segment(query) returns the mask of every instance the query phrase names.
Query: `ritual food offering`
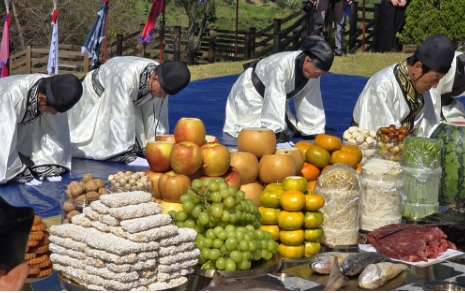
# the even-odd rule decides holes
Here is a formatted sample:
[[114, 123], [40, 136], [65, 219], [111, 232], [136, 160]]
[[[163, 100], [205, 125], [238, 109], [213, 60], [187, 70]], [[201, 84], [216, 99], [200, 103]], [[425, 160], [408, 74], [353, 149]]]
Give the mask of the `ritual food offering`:
[[29, 265], [29, 273], [28, 278], [41, 278], [49, 275], [53, 273], [52, 263], [49, 257], [49, 244], [50, 242], [49, 237], [50, 235], [48, 231], [46, 231], [47, 225], [43, 222], [41, 217], [35, 214], [33, 225], [30, 232], [27, 246], [27, 250], [25, 258], [25, 262]]
[[354, 245], [358, 243], [359, 221], [359, 207], [360, 190], [357, 175], [352, 167], [341, 164], [336, 164], [327, 169], [318, 177], [317, 182], [314, 188], [316, 194], [323, 196], [325, 203], [321, 210], [323, 214], [324, 218], [322, 225], [324, 232], [320, 242], [329, 246], [348, 245]]
[[404, 148], [404, 138], [409, 135], [408, 129], [401, 125], [398, 129], [393, 123], [387, 127], [381, 127], [376, 131], [377, 137], [377, 144], [379, 149], [378, 153], [381, 158], [395, 161], [400, 162]]
[[188, 282], [185, 276], [193, 272], [192, 266], [196, 264], [200, 251], [193, 246], [197, 234], [194, 230], [187, 228], [179, 228], [171, 224], [171, 217], [166, 214], [162, 214], [163, 206], [153, 202], [151, 193], [137, 191], [103, 195], [89, 206], [85, 208], [83, 213], [71, 218], [71, 224], [54, 225], [50, 229], [50, 249], [53, 253], [49, 256], [53, 263], [53, 268], [57, 270], [65, 277], [88, 289], [97, 290], [151, 290], [159, 290], [168, 289]]
[[128, 171], [124, 172], [120, 171], [116, 174], [109, 175], [108, 180], [110, 184], [110, 191], [113, 192], [138, 191], [152, 192], [153, 184], [146, 172], [141, 171], [139, 172], [134, 172]]
[[354, 145], [361, 149], [363, 154], [363, 158], [361, 162], [363, 164], [369, 159], [373, 157], [377, 154], [378, 150], [376, 139], [376, 130], [371, 130], [360, 128], [356, 126], [350, 126], [343, 134], [343, 139], [342, 141], [344, 145]]
[[373, 158], [366, 163], [362, 168], [360, 175], [361, 196], [360, 199], [360, 229], [367, 231], [372, 231], [377, 228], [390, 224], [400, 223], [402, 218], [401, 213], [401, 205], [404, 182], [402, 174], [402, 168], [400, 163], [377, 158]]
[[83, 209], [87, 206], [92, 202], [99, 199], [100, 195], [109, 193], [107, 189], [105, 188], [105, 184], [102, 179], [95, 178], [92, 174], [88, 173], [83, 176], [82, 182], [72, 181], [68, 186], [65, 192], [66, 198], [62, 204], [62, 223], [68, 223], [71, 218], [76, 215], [82, 213]]

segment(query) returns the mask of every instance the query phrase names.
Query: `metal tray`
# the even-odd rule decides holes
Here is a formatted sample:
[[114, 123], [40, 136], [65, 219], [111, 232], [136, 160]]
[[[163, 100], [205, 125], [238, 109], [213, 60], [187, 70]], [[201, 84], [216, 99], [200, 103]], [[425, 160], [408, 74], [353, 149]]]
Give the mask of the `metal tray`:
[[[97, 290], [92, 290], [80, 285], [73, 281], [61, 275], [61, 273], [58, 273], [58, 276], [59, 282], [62, 288], [68, 291], [95, 291]], [[187, 288], [188, 283], [189, 279], [186, 275], [187, 280], [186, 282], [182, 284], [175, 287], [168, 288], [160, 291], [185, 291]]]
[[364, 235], [360, 234], [359, 233], [357, 243], [352, 245], [330, 245], [322, 243], [320, 243], [321, 246], [328, 249], [337, 251], [340, 250], [345, 250], [358, 249], [358, 245], [360, 244], [364, 244], [367, 242], [367, 238]]
[[38, 278], [27, 278], [25, 282], [26, 284], [38, 282], [43, 280], [51, 276], [52, 274], [53, 276], [53, 271], [52, 273], [46, 276]]
[[[254, 261], [252, 263], [251, 269], [247, 270], [227, 271], [223, 270], [219, 271], [222, 276], [226, 278], [247, 278], [260, 276], [275, 272], [281, 267], [282, 261], [282, 257], [276, 252], [271, 259], [267, 261], [264, 260]], [[194, 274], [199, 276], [203, 276], [208, 278], [212, 278], [216, 270], [209, 270], [201, 269], [199, 265], [195, 265], [194, 268]]]
[[437, 281], [433, 281], [427, 282], [422, 284], [422, 289], [426, 291], [465, 291], [465, 285], [464, 283], [450, 282], [451, 281], [435, 280]]
[[[308, 264], [303, 265], [284, 270], [283, 272], [289, 275], [302, 278], [325, 286], [328, 281], [329, 275], [325, 275], [319, 274], [314, 272]], [[382, 286], [376, 289], [378, 291], [389, 291], [395, 289], [399, 287], [413, 283], [419, 280], [423, 279], [423, 277], [409, 272], [408, 271], [404, 271], [396, 277], [390, 280]], [[365, 289], [358, 286], [358, 274], [357, 276], [349, 277], [349, 285], [338, 290], [342, 291], [368, 291], [368, 289]]]

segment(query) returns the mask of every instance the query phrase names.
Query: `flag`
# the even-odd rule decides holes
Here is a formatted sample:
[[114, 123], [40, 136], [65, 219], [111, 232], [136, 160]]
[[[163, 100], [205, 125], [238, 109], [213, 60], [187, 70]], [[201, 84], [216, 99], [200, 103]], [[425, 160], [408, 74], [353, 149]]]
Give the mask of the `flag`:
[[103, 0], [101, 8], [97, 13], [97, 17], [81, 49], [81, 53], [87, 52], [89, 58], [92, 58], [92, 64], [99, 59], [100, 51], [101, 44], [105, 37], [105, 28], [106, 16], [108, 12], [108, 0]]
[[58, 74], [58, 21], [57, 16], [58, 12], [55, 8], [52, 13], [52, 35], [48, 61], [47, 68], [48, 74]]
[[158, 15], [161, 13], [164, 13], [165, 7], [165, 0], [154, 0], [147, 20], [143, 30], [139, 39], [139, 43], [148, 42], [146, 43], [150, 42]]
[[10, 14], [8, 11], [4, 18], [4, 25], [2, 38], [0, 52], [0, 59], [1, 67], [0, 69], [1, 73], [1, 77], [5, 77], [9, 75], [8, 63], [9, 55], [10, 57], [9, 44], [9, 30], [10, 18]]

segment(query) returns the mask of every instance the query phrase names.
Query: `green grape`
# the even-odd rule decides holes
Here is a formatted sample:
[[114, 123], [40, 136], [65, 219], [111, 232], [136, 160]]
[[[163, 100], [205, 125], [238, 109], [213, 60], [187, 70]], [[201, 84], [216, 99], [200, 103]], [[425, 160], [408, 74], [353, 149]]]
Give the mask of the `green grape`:
[[198, 195], [193, 195], [195, 196], [191, 196], [192, 202], [194, 202], [196, 204], [200, 202], [201, 201], [201, 197]]
[[208, 260], [208, 258], [210, 250], [210, 249], [205, 247], [200, 250], [201, 254], [202, 257], [206, 260]]
[[258, 249], [254, 251], [253, 254], [253, 260], [257, 260], [261, 259], [261, 250]]
[[191, 214], [194, 218], [198, 218], [200, 214], [202, 211], [202, 207], [199, 205], [194, 205], [196, 206], [192, 209]]
[[234, 225], [228, 224], [230, 225], [228, 225], [223, 229], [227, 232], [233, 232], [237, 229], [236, 228]]
[[219, 203], [222, 202], [223, 198], [221, 196], [220, 192], [216, 191], [214, 193], [213, 191], [210, 195], [211, 200], [215, 203]]
[[225, 189], [221, 189], [219, 192], [222, 198], [224, 199], [230, 196], [228, 189], [227, 188]]
[[221, 253], [219, 249], [213, 248], [215, 249], [211, 249], [209, 253], [209, 259], [215, 261], [221, 256]]
[[238, 241], [242, 241], [244, 238], [244, 233], [241, 231], [236, 230], [236, 238]]
[[227, 233], [226, 231], [222, 231], [217, 235], [218, 239], [219, 239], [223, 241], [225, 241], [227, 238]]
[[236, 228], [237, 231], [241, 231], [243, 233], [247, 233], [248, 231], [245, 227], [241, 226]]
[[220, 191], [224, 190], [228, 191], [228, 196], [229, 194], [228, 187], [229, 187], [227, 183], [225, 182], [224, 181], [225, 180], [222, 178], [220, 179], [223, 179], [223, 181], [223, 182], [218, 182], [219, 186], [219, 190], [222, 190]]
[[248, 230], [248, 232], [252, 231], [251, 232], [255, 231], [255, 227], [254, 229], [253, 225], [249, 224], [244, 227]]
[[232, 197], [237, 193], [237, 189], [233, 186], [229, 186], [228, 189], [230, 196]]
[[272, 251], [274, 250], [275, 245], [275, 241], [271, 239], [268, 239], [268, 241], [267, 250], [271, 252]]
[[256, 240], [252, 240], [250, 241], [249, 242], [249, 251], [253, 253], [254, 252], [256, 251], [258, 247], [257, 242]]
[[184, 203], [186, 201], [191, 201], [190, 196], [189, 194], [183, 194], [182, 196], [181, 194], [180, 201], [182, 203]]
[[215, 264], [214, 262], [206, 262], [208, 263], [204, 263], [206, 264], [202, 266], [202, 269], [209, 270], [214, 270], [216, 269]]
[[213, 181], [208, 184], [208, 189], [213, 192], [218, 191], [219, 189], [219, 184], [217, 182]]
[[277, 252], [279, 247], [278, 243], [275, 242], [274, 245], [273, 249], [271, 251], [272, 253], [276, 253]]
[[221, 218], [223, 214], [223, 208], [221, 206], [214, 204], [213, 206], [212, 204], [211, 210], [211, 214], [216, 217]]
[[183, 222], [177, 222], [176, 225], [178, 228], [184, 228], [185, 227], [185, 223]]
[[195, 191], [199, 191], [202, 185], [202, 181], [199, 179], [194, 179], [191, 184], [193, 190]]
[[231, 259], [237, 264], [241, 262], [242, 262], [243, 258], [243, 256], [241, 252], [237, 250], [232, 250], [234, 251], [231, 251], [229, 256], [230, 258]]
[[186, 202], [182, 203], [183, 209], [186, 213], [190, 214], [194, 208], [195, 206], [195, 204], [191, 201], [184, 201]]
[[252, 210], [249, 203], [245, 203], [245, 212], [247, 213], [251, 213]]
[[221, 218], [221, 220], [225, 222], [229, 222], [230, 220], [230, 213], [228, 211], [224, 210], [223, 209], [223, 214]]
[[270, 232], [266, 231], [264, 231], [265, 238], [263, 239], [271, 240], [272, 238], [272, 234]]
[[217, 223], [220, 219], [221, 218], [215, 217], [214, 216], [210, 214], [209, 217], [210, 221], [215, 222], [213, 223]]
[[220, 252], [225, 255], [225, 254], [229, 254], [229, 252], [226, 248], [225, 245], [222, 245], [220, 248]]
[[234, 207], [237, 213], [238, 210], [239, 211], [243, 211], [244, 209], [244, 208], [239, 202], [238, 204], [234, 206]]
[[196, 249], [197, 247], [200, 251], [203, 247], [204, 249], [203, 238], [201, 238], [197, 237], [195, 241], [195, 242]]
[[218, 226], [213, 229], [216, 236], [217, 236], [217, 238], [220, 233], [221, 232], [225, 230], [221, 227]]
[[232, 251], [236, 249], [238, 243], [237, 239], [233, 238], [228, 238], [227, 240], [226, 238], [225, 246], [227, 250]]
[[228, 222], [235, 223], [237, 221], [237, 217], [236, 213], [231, 213], [230, 216], [230, 221]]
[[192, 219], [187, 219], [184, 223], [185, 227], [195, 229], [193, 228], [197, 225], [196, 224]]
[[211, 245], [215, 248], [220, 249], [224, 244], [223, 240], [219, 239], [215, 239], [214, 241], [213, 239], [213, 245]]
[[256, 230], [255, 231], [256, 239], [259, 240], [261, 240], [265, 238], [265, 231], [261, 230], [262, 229], [258, 229]]
[[196, 224], [196, 227], [193, 229], [197, 230], [195, 231], [200, 234], [204, 232], [205, 228], [205, 227], [204, 225]]
[[201, 253], [198, 257], [198, 264], [202, 265], [207, 261], [202, 257]]
[[237, 191], [235, 194], [236, 195], [239, 197], [240, 197], [241, 201], [245, 199], [245, 192], [242, 190]]
[[205, 237], [213, 240], [217, 238], [214, 232], [214, 229], [208, 229], [205, 233], [204, 237], [205, 235]]
[[224, 179], [225, 178], [219, 177], [217, 177], [213, 180], [220, 185], [221, 184], [225, 184], [227, 185]]
[[242, 252], [246, 252], [246, 251], [248, 252], [250, 248], [249, 247], [249, 241], [245, 240], [240, 240], [239, 243], [239, 247]]
[[239, 222], [242, 218], [242, 212], [238, 210], [236, 210], [236, 218]]
[[217, 223], [216, 222], [217, 226], [223, 227], [222, 228], [226, 227], [226, 226], [228, 223], [224, 221], [221, 220], [221, 217], [220, 219]]
[[203, 179], [202, 185], [205, 186], [209, 186], [209, 184], [214, 180], [211, 178], [206, 177], [208, 178]]
[[191, 196], [197, 196], [198, 195], [194, 190], [190, 189], [188, 189], [186, 193]]
[[236, 204], [236, 202], [234, 198], [230, 196], [223, 200], [223, 202], [225, 207], [229, 207], [230, 208], [235, 206]]
[[170, 215], [172, 219], [174, 219], [176, 214], [176, 211], [172, 210], [171, 209], [168, 213], [168, 215]]
[[235, 262], [229, 258], [227, 259], [226, 260], [225, 270], [227, 271], [236, 271], [236, 269], [237, 267]]
[[212, 228], [216, 227], [216, 223], [215, 223], [210, 220], [209, 219], [209, 223], [205, 226], [208, 228]]
[[209, 216], [207, 212], [202, 212], [199, 214], [199, 218], [198, 218], [201, 225], [206, 225], [208, 224], [210, 219], [209, 220]]
[[254, 217], [254, 216], [248, 213], [246, 214], [245, 215], [245, 221], [249, 222], [253, 221]]
[[264, 239], [263, 239], [261, 240], [260, 241], [261, 245], [261, 249], [263, 250], [267, 250], [268, 246], [268, 240]]
[[242, 260], [238, 265], [239, 270], [248, 270], [249, 266], [249, 261], [246, 259], [242, 259]]
[[252, 260], [252, 253], [249, 251], [244, 251], [242, 252], [243, 258], [244, 259], [250, 261]]
[[[262, 250], [262, 258], [266, 260], [270, 260], [273, 256], [274, 255], [270, 252], [266, 250]], [[266, 252], [264, 256], [263, 252]]]
[[183, 211], [177, 211], [175, 215], [175, 220], [178, 222], [184, 222], [187, 218], [187, 213]]
[[229, 238], [234, 239], [236, 238], [236, 232], [234, 231], [229, 231], [231, 232], [227, 232], [227, 236], [228, 240]]
[[252, 239], [252, 238], [248, 233], [244, 233], [244, 240], [249, 241], [253, 240]]
[[223, 257], [219, 257], [216, 261], [215, 265], [218, 270], [224, 270], [226, 266], [226, 261]]

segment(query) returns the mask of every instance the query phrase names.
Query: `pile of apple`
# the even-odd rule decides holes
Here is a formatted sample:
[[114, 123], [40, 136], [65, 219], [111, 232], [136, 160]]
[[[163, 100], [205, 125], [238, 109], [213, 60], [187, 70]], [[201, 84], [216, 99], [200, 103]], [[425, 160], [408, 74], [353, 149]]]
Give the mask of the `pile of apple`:
[[239, 172], [230, 166], [231, 155], [229, 149], [225, 146], [219, 143], [214, 137], [206, 135], [206, 130], [202, 120], [195, 118], [182, 118], [177, 122], [173, 135], [167, 135], [157, 136], [156, 140], [148, 143], [145, 148], [146, 156], [150, 169], [146, 171], [153, 184], [153, 193], [155, 200], [165, 206], [165, 214], [171, 210], [182, 210], [182, 206], [180, 203], [180, 197], [184, 194], [191, 184], [194, 179], [203, 179], [207, 177], [222, 177], [228, 185], [236, 187], [239, 191], [241, 184], [241, 180]]

